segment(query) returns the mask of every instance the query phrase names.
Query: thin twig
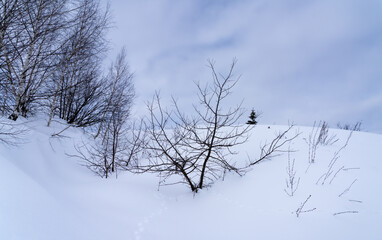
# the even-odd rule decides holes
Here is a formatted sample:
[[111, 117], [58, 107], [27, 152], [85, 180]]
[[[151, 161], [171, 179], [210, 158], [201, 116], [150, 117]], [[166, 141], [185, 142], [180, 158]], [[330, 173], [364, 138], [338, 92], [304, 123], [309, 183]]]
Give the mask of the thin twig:
[[315, 208], [310, 209], [306, 210], [304, 210], [302, 209], [306, 206], [305, 205], [311, 197], [311, 195], [309, 195], [306, 200], [302, 203], [301, 203], [300, 207], [295, 211], [297, 212], [295, 212], [297, 217], [299, 217], [300, 214], [303, 213], [311, 212], [317, 209]]
[[328, 183], [331, 184], [332, 183], [334, 179], [340, 171], [344, 169], [344, 166], [341, 167], [341, 168], [337, 170], [337, 171], [333, 176], [330, 182]]
[[59, 132], [58, 133], [54, 133], [50, 136], [53, 136], [51, 137], [60, 136], [60, 134], [71, 127], [71, 125], [68, 125], [68, 126]]
[[347, 213], [355, 214], [360, 212], [357, 211], [344, 211], [340, 212], [337, 212], [332, 215], [334, 216], [342, 214], [349, 214]]
[[347, 188], [337, 197], [340, 197], [348, 192], [352, 186], [357, 180], [358, 179], [355, 179], [348, 188]]

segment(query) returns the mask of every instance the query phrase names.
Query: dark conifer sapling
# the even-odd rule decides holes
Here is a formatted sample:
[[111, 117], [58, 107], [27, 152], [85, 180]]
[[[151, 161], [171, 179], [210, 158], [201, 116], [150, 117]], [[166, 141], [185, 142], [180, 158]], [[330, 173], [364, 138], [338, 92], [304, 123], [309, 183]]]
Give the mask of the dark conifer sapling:
[[256, 118], [258, 117], [255, 111], [253, 109], [250, 114], [249, 119], [247, 122], [247, 124], [254, 125], [258, 124], [257, 123]]

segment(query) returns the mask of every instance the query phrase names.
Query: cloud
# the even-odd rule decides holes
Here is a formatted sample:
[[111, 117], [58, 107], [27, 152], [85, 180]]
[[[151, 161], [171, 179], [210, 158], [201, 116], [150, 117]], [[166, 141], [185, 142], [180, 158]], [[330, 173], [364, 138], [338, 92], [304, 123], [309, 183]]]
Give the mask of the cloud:
[[212, 58], [216, 60], [218, 70], [225, 71], [233, 57], [239, 59], [236, 72], [243, 74], [232, 100], [234, 104], [245, 98], [244, 105], [249, 111], [252, 107], [263, 112], [262, 123], [271, 123], [286, 124], [289, 119], [299, 124], [310, 125], [316, 120], [328, 120], [333, 127], [338, 121], [349, 122], [364, 120], [366, 130], [382, 132], [382, 127], [377, 126], [382, 116], [380, 104], [364, 104], [365, 99], [379, 99], [382, 87], [382, 71], [379, 65], [382, 60], [382, 3], [375, 1], [337, 0], [277, 1], [255, 0], [221, 1], [189, 0], [178, 1], [170, 0], [111, 0], [117, 28], [110, 34], [116, 48], [126, 45], [131, 66], [136, 71], [135, 78], [139, 98], [136, 105], [138, 112], [143, 112], [143, 102], [149, 100], [154, 90], [160, 90], [164, 96], [175, 95], [180, 96], [179, 100], [184, 103], [185, 109], [192, 104], [195, 94], [193, 81], [207, 81], [210, 76], [205, 64], [207, 59]]

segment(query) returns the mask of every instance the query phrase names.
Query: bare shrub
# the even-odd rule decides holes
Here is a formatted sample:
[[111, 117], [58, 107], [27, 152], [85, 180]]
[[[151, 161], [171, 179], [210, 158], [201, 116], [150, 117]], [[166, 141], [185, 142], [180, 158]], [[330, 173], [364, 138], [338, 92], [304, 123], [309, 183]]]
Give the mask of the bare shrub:
[[316, 126], [316, 122], [314, 122], [311, 133], [309, 135], [308, 139], [304, 139], [305, 141], [308, 145], [309, 149], [308, 153], [309, 155], [308, 157], [309, 163], [314, 163], [316, 159], [316, 155], [317, 149], [320, 145], [324, 146], [331, 145], [333, 144], [339, 140], [336, 136], [337, 135], [330, 135], [329, 132], [328, 124], [324, 121], [320, 121]]
[[[226, 102], [238, 80], [233, 73], [236, 61], [232, 62], [229, 72], [225, 75], [216, 73], [214, 62], [209, 60], [208, 64], [212, 74], [212, 84], [204, 87], [197, 83], [199, 102], [194, 108], [194, 116], [188, 117], [179, 108], [177, 101], [173, 99], [174, 110], [168, 111], [161, 104], [159, 94], [156, 94], [152, 102], [148, 104], [149, 117], [146, 121], [146, 126], [148, 138], [146, 146], [147, 161], [140, 164], [139, 168], [141, 172], [155, 172], [161, 177], [160, 183], [164, 185], [169, 184], [187, 184], [193, 192], [211, 185], [215, 180], [220, 178], [229, 170], [241, 175], [243, 170], [235, 165], [236, 161], [232, 161], [231, 156], [235, 154], [234, 147], [246, 142], [251, 128], [249, 125], [238, 126], [238, 122], [244, 112], [239, 105], [224, 112], [222, 105]], [[179, 178], [169, 183], [165, 182], [171, 177], [179, 176]]]
[[286, 188], [284, 189], [285, 193], [289, 196], [294, 196], [294, 195], [298, 188], [300, 181], [300, 177], [296, 178], [296, 171], [294, 167], [295, 165], [295, 159], [291, 160], [290, 155], [290, 151], [288, 151], [288, 161], [286, 169], [287, 174], [286, 183]]
[[134, 124], [130, 124], [129, 127], [121, 126], [117, 123], [110, 126], [110, 130], [103, 139], [99, 138], [95, 139], [90, 139], [89, 142], [84, 142], [80, 145], [75, 146], [77, 153], [68, 155], [74, 157], [81, 159], [83, 165], [90, 169], [91, 171], [100, 176], [106, 178], [110, 177], [111, 174], [115, 173], [117, 177], [118, 170], [129, 171], [134, 171], [138, 162], [138, 156], [143, 150], [143, 133], [141, 125]]
[[353, 124], [345, 124], [337, 123], [337, 127], [340, 129], [346, 130], [357, 131], [361, 131], [361, 128], [362, 122], [360, 121]]
[[248, 163], [235, 161], [232, 157], [238, 153], [234, 149], [248, 140], [249, 133], [253, 126], [246, 124], [238, 125], [239, 121], [244, 113], [240, 105], [224, 110], [226, 102], [238, 80], [233, 73], [236, 61], [233, 61], [227, 75], [219, 74], [215, 71], [214, 62], [209, 61], [209, 65], [212, 75], [212, 84], [204, 87], [197, 83], [196, 86], [198, 90], [199, 104], [194, 106], [194, 116], [188, 116], [181, 111], [177, 101], [173, 97], [172, 101], [174, 108], [169, 110], [162, 106], [158, 92], [148, 106], [149, 114], [145, 127], [147, 135], [145, 142], [145, 160], [140, 162], [138, 168], [138, 172], [154, 172], [160, 177], [159, 185], [185, 184], [194, 192], [212, 185], [218, 179], [222, 179], [227, 172], [233, 172], [239, 175], [243, 175], [253, 166], [265, 160], [286, 152], [284, 146], [299, 136], [298, 132], [289, 137], [293, 125], [289, 126], [286, 130], [276, 133], [276, 137], [269, 143], [261, 144], [260, 158], [250, 159]]
[[318, 129], [319, 127], [320, 131], [318, 135], [318, 139], [317, 140], [319, 144], [324, 146], [331, 145], [338, 141], [338, 137], [337, 139], [336, 135], [329, 135], [329, 127], [327, 122], [323, 121], [318, 124]]
[[320, 184], [323, 185], [332, 177], [332, 179], [330, 180], [330, 184], [332, 182], [339, 172], [340, 171], [344, 169], [344, 166], [339, 167], [335, 165], [340, 157], [340, 153], [346, 148], [351, 138], [353, 131], [351, 131], [346, 141], [343, 146], [336, 151], [334, 152], [333, 156], [328, 165], [327, 171], [317, 180], [316, 184], [322, 183]]

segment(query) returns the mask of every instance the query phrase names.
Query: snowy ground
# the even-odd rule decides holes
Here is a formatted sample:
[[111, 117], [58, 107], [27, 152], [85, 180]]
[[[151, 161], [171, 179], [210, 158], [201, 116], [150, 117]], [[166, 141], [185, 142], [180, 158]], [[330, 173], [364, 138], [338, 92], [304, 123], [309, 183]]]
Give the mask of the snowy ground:
[[[312, 129], [305, 127], [294, 127], [302, 134], [289, 147], [298, 151], [279, 156], [257, 165], [243, 177], [228, 174], [224, 181], [218, 182], [210, 188], [202, 191], [195, 196], [184, 186], [161, 187], [158, 192], [158, 179], [152, 175], [134, 175], [130, 173], [120, 173], [118, 178], [102, 179], [93, 174], [74, 158], [69, 158], [66, 154], [74, 151], [73, 145], [84, 137], [82, 130], [69, 128], [62, 134], [69, 137], [51, 137], [52, 133], [60, 131], [64, 126], [55, 122], [55, 127], [47, 128], [44, 121], [35, 120], [26, 122], [25, 143], [16, 147], [0, 145], [0, 239], [11, 240], [112, 239], [116, 240], [143, 239], [304, 239], [382, 239], [382, 149], [382, 135], [359, 132], [354, 132], [346, 148], [339, 153], [338, 158], [332, 168], [333, 172], [322, 185], [322, 175], [328, 172], [328, 166], [334, 155], [345, 143], [350, 132], [331, 129], [328, 134], [335, 134], [340, 140], [331, 146], [318, 146], [315, 164], [309, 165], [309, 150], [306, 141]], [[274, 133], [285, 128], [281, 126], [256, 126], [250, 139], [235, 158], [246, 161], [247, 155], [255, 157], [258, 152], [260, 142], [271, 139]], [[301, 179], [294, 196], [288, 196], [286, 184], [288, 159], [295, 162], [296, 179]], [[295, 211], [307, 200], [298, 217]]]

